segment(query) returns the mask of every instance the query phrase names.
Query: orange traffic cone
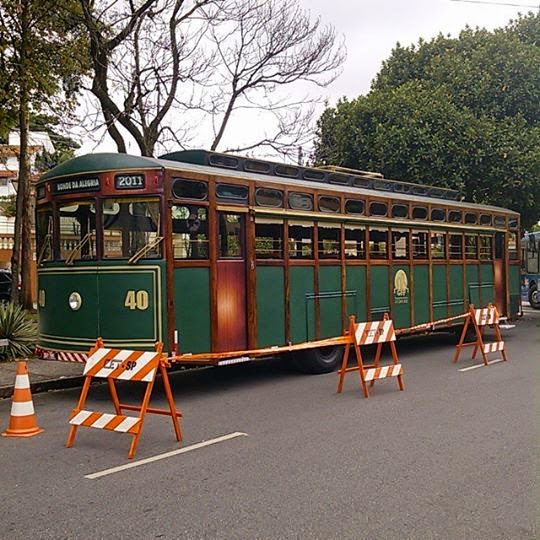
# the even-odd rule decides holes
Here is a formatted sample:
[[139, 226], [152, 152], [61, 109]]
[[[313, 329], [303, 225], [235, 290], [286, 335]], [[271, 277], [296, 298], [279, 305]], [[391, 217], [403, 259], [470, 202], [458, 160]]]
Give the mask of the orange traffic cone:
[[27, 366], [25, 361], [19, 361], [17, 368], [10, 420], [8, 429], [2, 433], [3, 436], [16, 437], [30, 437], [41, 433], [44, 429], [38, 428], [33, 405]]

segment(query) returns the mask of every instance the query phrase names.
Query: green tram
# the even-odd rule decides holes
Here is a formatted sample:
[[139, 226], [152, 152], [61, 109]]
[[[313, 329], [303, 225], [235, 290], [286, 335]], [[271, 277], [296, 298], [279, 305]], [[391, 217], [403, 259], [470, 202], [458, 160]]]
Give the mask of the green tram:
[[[145, 349], [162, 340], [168, 353], [202, 353], [250, 350], [305, 342], [341, 335], [351, 313], [360, 321], [380, 319], [388, 311], [399, 330], [465, 313], [470, 302], [479, 307], [492, 302], [510, 319], [520, 310], [519, 214], [507, 209], [463, 202], [456, 191], [386, 179], [379, 174], [336, 168], [308, 168], [204, 151], [180, 151], [156, 159], [119, 154], [96, 154], [73, 158], [48, 172], [37, 182], [37, 238], [39, 333], [39, 352], [46, 358], [80, 360], [99, 335], [111, 346]], [[302, 350], [294, 358], [306, 371], [325, 372], [334, 369], [341, 358], [339, 348]]]

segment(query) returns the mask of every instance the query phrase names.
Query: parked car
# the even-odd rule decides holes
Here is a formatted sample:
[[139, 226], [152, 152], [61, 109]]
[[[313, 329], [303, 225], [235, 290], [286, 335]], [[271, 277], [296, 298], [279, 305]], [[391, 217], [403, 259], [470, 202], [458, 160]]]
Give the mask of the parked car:
[[12, 275], [10, 270], [4, 269], [0, 269], [0, 302], [7, 302], [10, 300], [12, 284]]

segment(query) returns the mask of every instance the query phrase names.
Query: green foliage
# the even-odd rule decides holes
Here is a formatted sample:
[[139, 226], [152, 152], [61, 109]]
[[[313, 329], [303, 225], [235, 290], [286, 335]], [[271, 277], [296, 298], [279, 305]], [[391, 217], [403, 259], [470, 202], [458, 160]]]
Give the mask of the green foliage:
[[13, 194], [13, 196], [9, 196], [0, 198], [0, 214], [6, 217], [15, 217], [16, 211], [16, 198]]
[[465, 29], [456, 40], [441, 35], [429, 42], [420, 41], [418, 45], [405, 48], [398, 44], [373, 83], [371, 92], [352, 101], [342, 100], [333, 108], [327, 109], [319, 120], [314, 160], [318, 163], [329, 163], [355, 168], [381, 171], [388, 177], [460, 189], [468, 200], [512, 208], [521, 212], [524, 226], [537, 222], [540, 217], [538, 198], [540, 190], [540, 50], [538, 34], [540, 15], [530, 15], [510, 23], [509, 27], [493, 32]]
[[33, 350], [37, 339], [37, 325], [35, 320], [23, 309], [19, 306], [11, 303], [0, 303], [0, 339], [9, 339], [8, 345], [4, 347], [0, 347], [0, 361], [12, 361], [33, 354]]

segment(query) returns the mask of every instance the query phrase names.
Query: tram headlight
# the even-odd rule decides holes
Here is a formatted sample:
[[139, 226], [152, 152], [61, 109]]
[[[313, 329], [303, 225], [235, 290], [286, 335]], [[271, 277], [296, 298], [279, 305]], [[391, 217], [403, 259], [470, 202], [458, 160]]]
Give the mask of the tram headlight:
[[68, 300], [69, 306], [72, 310], [76, 311], [81, 308], [82, 303], [82, 299], [81, 295], [77, 292], [72, 292], [70, 295]]

